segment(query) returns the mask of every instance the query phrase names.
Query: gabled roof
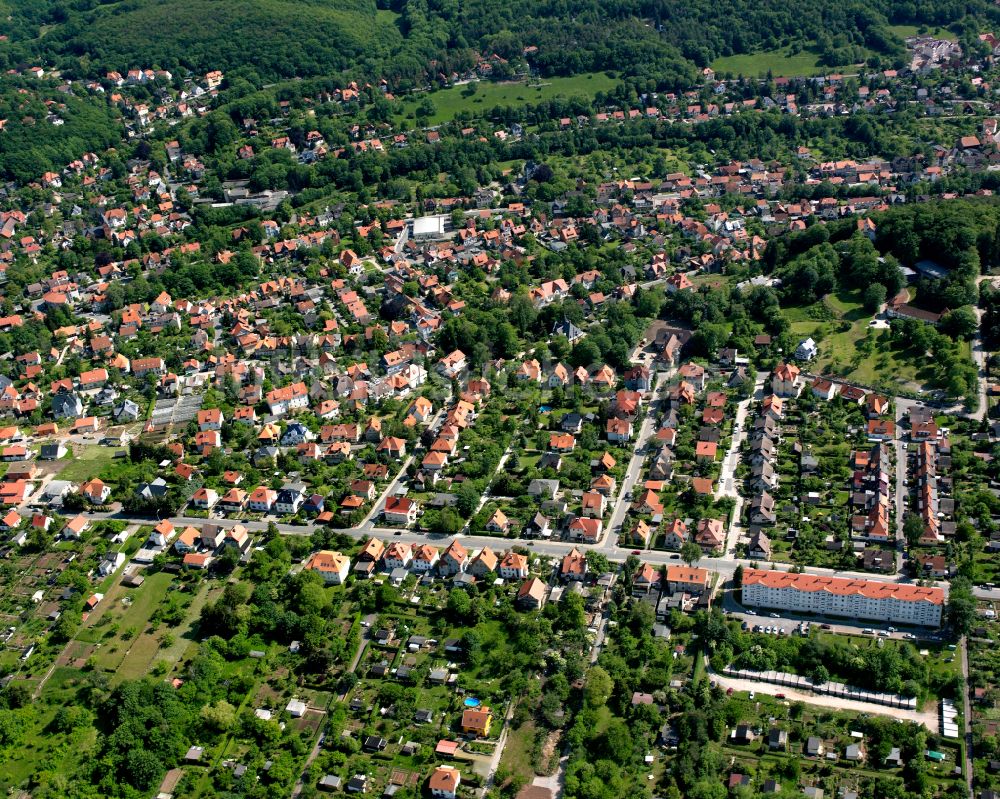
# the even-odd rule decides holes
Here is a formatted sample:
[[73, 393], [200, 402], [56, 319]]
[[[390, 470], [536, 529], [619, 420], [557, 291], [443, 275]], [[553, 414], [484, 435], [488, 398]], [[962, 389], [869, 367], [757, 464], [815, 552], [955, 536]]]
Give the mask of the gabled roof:
[[748, 569], [744, 573], [744, 586], [758, 584], [771, 588], [782, 589], [788, 588], [808, 592], [821, 591], [844, 596], [857, 595], [872, 599], [895, 599], [901, 601], [918, 601], [941, 605], [944, 601], [944, 593], [941, 588], [867, 580], [851, 579], [810, 574], [798, 574], [768, 570]]

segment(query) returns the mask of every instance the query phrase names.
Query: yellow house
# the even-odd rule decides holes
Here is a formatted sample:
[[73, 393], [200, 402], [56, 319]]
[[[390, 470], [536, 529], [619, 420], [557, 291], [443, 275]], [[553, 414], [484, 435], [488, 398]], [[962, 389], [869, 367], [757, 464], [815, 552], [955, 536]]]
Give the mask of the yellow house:
[[474, 734], [478, 737], [488, 737], [493, 718], [492, 714], [489, 707], [483, 706], [476, 708], [466, 708], [463, 713], [461, 725], [463, 732]]

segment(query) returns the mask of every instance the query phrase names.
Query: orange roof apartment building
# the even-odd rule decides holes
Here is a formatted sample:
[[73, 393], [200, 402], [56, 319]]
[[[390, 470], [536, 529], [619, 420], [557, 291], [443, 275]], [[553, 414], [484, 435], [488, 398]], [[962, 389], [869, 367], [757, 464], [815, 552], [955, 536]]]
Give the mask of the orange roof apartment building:
[[754, 569], [746, 569], [743, 576], [743, 603], [750, 606], [862, 619], [935, 627], [940, 626], [945, 600], [944, 589], [878, 581]]

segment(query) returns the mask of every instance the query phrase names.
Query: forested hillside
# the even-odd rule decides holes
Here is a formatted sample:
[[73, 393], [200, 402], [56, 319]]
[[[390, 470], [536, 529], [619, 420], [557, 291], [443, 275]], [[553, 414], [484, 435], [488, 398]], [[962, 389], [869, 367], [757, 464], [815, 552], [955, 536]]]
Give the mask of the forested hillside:
[[480, 53], [520, 60], [526, 47], [538, 47], [530, 58], [543, 74], [568, 74], [607, 69], [655, 79], [659, 86], [682, 86], [696, 67], [703, 67], [717, 57], [785, 46], [812, 48], [830, 65], [856, 62], [869, 53], [894, 59], [902, 56], [902, 41], [890, 31], [889, 24], [948, 24], [961, 33], [976, 30], [976, 19], [991, 26], [1000, 12], [984, 0], [947, 0], [941, 3], [850, 0], [835, 4], [814, 0], [721, 0], [691, 0], [681, 3], [658, 0], [514, 0], [502, 3], [495, 0], [394, 0], [378, 13], [374, 0], [249, 0], [127, 0], [123, 3], [66, 3], [36, 0], [18, 5], [0, 28], [11, 40], [0, 55], [6, 66], [43, 58], [72, 74], [90, 75], [142, 66], [237, 71], [266, 80], [347, 72], [356, 76], [384, 76], [400, 88], [420, 84], [440, 71], [467, 66]]
[[89, 151], [103, 151], [120, 143], [122, 128], [116, 111], [107, 104], [41, 87], [17, 76], [0, 76], [0, 118], [5, 120], [0, 138], [0, 174], [6, 179], [15, 178], [27, 181], [38, 177], [46, 171], [62, 168], [65, 164]]
[[124, 4], [98, 9], [83, 16], [87, 24], [69, 23], [48, 33], [42, 43], [53, 54], [77, 56], [98, 67], [124, 70], [139, 64], [154, 64], [171, 71], [182, 65], [201, 71], [213, 68], [231, 70], [243, 67], [267, 77], [288, 77], [343, 70], [353, 66], [376, 68], [392, 53], [399, 49], [402, 38], [395, 26], [377, 22], [374, 0], [337, 0], [333, 2], [310, 2], [306, 0], [184, 0], [133, 0]]

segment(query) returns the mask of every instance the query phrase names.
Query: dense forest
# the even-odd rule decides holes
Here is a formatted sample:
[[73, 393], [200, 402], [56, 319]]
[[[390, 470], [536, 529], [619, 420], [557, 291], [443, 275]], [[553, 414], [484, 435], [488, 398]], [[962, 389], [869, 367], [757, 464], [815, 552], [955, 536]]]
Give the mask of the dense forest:
[[784, 292], [790, 297], [796, 296], [807, 303], [828, 292], [839, 282], [846, 286], [879, 283], [885, 286], [887, 295], [891, 297], [903, 285], [896, 265], [913, 266], [923, 260], [932, 261], [947, 270], [943, 278], [938, 279], [923, 277], [917, 281], [918, 304], [928, 310], [943, 311], [976, 303], [978, 296], [976, 280], [980, 273], [1000, 263], [1000, 204], [995, 197], [946, 202], [930, 202], [896, 207], [873, 217], [877, 225], [874, 247], [857, 235], [852, 244], [844, 241], [854, 235], [856, 223], [852, 218], [835, 224], [813, 226], [802, 232], [776, 240], [767, 252], [767, 261], [784, 280]]
[[47, 171], [61, 169], [65, 164], [89, 151], [102, 152], [121, 143], [122, 134], [120, 120], [112, 107], [86, 98], [39, 87], [15, 76], [0, 76], [0, 116], [5, 122], [0, 140], [0, 175], [25, 181], [37, 178]]
[[330, 4], [300, 0], [211, 0], [128, 0], [124, 3], [102, 4], [87, 0], [70, 5], [52, 0], [18, 4], [1, 27], [12, 41], [0, 55], [4, 67], [39, 58], [50, 60], [70, 74], [88, 75], [140, 66], [240, 72], [256, 81], [347, 72], [357, 77], [385, 76], [400, 89], [419, 84], [441, 71], [470, 66], [477, 53], [495, 54], [510, 62], [519, 62], [526, 47], [537, 47], [532, 63], [544, 74], [571, 74], [612, 68], [630, 76], [652, 77], [663, 86], [681, 86], [716, 57], [784, 46], [817, 48], [827, 64], [852, 63], [868, 53], [894, 59], [903, 56], [902, 43], [889, 29], [891, 23], [949, 24], [959, 32], [976, 29], [972, 17], [991, 25], [1000, 15], [986, 0], [950, 0], [941, 3], [850, 0], [836, 5], [816, 0], [734, 0], [673, 3], [662, 0], [514, 0], [500, 4], [494, 0], [382, 0], [381, 14], [372, 0], [336, 0]]

